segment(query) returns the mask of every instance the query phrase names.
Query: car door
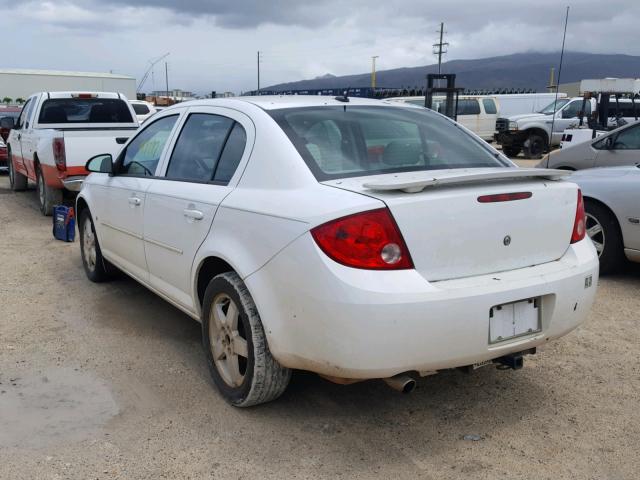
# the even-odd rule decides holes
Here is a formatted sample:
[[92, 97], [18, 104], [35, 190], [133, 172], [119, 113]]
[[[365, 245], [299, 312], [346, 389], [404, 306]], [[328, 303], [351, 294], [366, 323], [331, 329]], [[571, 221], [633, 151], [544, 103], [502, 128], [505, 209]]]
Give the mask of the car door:
[[144, 223], [145, 247], [151, 285], [187, 309], [195, 311], [192, 290], [191, 273], [196, 252], [208, 234], [218, 207], [223, 200], [233, 189], [238, 180], [232, 181], [240, 161], [248, 156], [246, 145], [252, 145], [254, 136], [253, 126], [247, 116], [233, 110], [211, 107], [192, 107], [187, 114], [173, 145], [171, 153], [167, 157], [162, 178], [154, 180], [147, 193]]
[[38, 108], [40, 97], [36, 95], [32, 97], [25, 116], [25, 120], [21, 135], [21, 149], [24, 166], [30, 177], [34, 178], [36, 177], [35, 168], [35, 160], [37, 148], [37, 131], [34, 130], [35, 119]]
[[17, 143], [12, 143], [12, 155], [13, 161], [16, 167], [16, 170], [24, 174], [29, 174], [24, 160], [23, 149], [23, 142], [27, 128], [27, 118], [32, 112], [35, 101], [35, 96], [31, 96], [26, 102], [18, 118], [13, 130], [16, 132], [13, 135]]
[[457, 114], [457, 122], [461, 124], [468, 129], [479, 135], [479, 118], [481, 112], [479, 102], [475, 99], [458, 99]]
[[[553, 123], [553, 144], [559, 144], [564, 130], [578, 125], [580, 121], [580, 113], [583, 108], [583, 100], [573, 100], [565, 105], [558, 113], [557, 111], [555, 121], [551, 117], [545, 122], [550, 125]], [[591, 112], [591, 102], [584, 102], [583, 123], [587, 125], [587, 120]]]
[[95, 198], [94, 207], [101, 232], [101, 247], [105, 257], [139, 280], [148, 281], [148, 273], [143, 240], [143, 212], [145, 207], [146, 193], [154, 178], [162, 156], [179, 116], [179, 111], [159, 118], [142, 128], [123, 149], [114, 163], [114, 174], [101, 176], [99, 182], [91, 187]]
[[485, 139], [492, 139], [495, 131], [495, 126], [498, 114], [496, 103], [493, 98], [482, 98], [482, 104], [484, 112], [480, 117], [480, 128], [479, 135]]
[[595, 166], [599, 167], [632, 165], [636, 165], [640, 164], [640, 123], [636, 123], [619, 131], [617, 134], [610, 134], [607, 139], [603, 139], [597, 143], [602, 146], [598, 151]]

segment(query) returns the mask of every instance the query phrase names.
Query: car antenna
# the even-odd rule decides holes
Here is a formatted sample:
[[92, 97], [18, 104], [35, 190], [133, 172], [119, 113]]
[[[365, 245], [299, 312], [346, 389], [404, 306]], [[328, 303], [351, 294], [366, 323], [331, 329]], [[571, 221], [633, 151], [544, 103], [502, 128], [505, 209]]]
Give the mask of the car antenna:
[[342, 96], [337, 96], [336, 95], [335, 100], [342, 102], [348, 102], [350, 101], [348, 95], [350, 88], [351, 87], [347, 87]]

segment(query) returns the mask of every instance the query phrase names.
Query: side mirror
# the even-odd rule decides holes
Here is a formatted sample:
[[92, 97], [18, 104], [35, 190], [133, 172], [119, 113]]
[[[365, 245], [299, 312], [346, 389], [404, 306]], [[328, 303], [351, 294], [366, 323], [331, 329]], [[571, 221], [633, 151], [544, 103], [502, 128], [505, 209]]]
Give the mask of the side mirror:
[[606, 149], [610, 150], [614, 148], [614, 140], [613, 136], [610, 136], [605, 139], [604, 145]]
[[111, 154], [101, 154], [93, 157], [88, 160], [85, 166], [85, 169], [90, 172], [103, 173], [113, 173], [113, 160]]
[[10, 130], [14, 128], [15, 124], [15, 119], [12, 117], [3, 117], [0, 121], [0, 128], [6, 129]]

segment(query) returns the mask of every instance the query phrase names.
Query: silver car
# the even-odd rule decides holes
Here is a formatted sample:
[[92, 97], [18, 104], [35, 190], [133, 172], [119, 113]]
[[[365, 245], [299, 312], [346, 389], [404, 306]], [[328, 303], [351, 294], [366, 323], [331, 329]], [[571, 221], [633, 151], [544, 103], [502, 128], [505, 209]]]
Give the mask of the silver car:
[[615, 271], [626, 259], [640, 263], [640, 166], [624, 166], [626, 167], [596, 168], [574, 173], [569, 179], [580, 186], [585, 202], [587, 233], [594, 243], [599, 256], [601, 274]]
[[595, 167], [611, 167], [625, 165], [640, 165], [640, 121], [638, 121], [621, 127], [589, 141], [582, 142], [572, 146], [553, 151], [543, 158], [538, 166], [544, 168], [578, 170]]

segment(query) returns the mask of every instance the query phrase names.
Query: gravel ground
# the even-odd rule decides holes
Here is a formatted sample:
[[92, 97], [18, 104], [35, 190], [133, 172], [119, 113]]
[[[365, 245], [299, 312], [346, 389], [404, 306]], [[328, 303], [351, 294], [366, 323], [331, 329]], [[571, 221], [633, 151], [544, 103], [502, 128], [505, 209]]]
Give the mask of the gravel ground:
[[640, 340], [640, 269], [635, 266], [618, 275], [601, 279], [596, 304], [585, 325], [526, 360], [522, 371], [499, 371], [489, 366], [469, 375], [455, 370], [420, 380], [414, 394], [403, 396], [377, 381], [339, 387], [310, 374], [296, 373], [286, 395], [274, 403], [242, 411], [228, 406], [214, 391], [205, 365], [198, 324], [134, 282], [125, 278], [100, 286], [86, 281], [80, 260], [78, 243], [68, 244], [52, 240], [50, 219], [40, 217], [34, 192], [11, 194], [6, 175], [0, 178], [0, 352], [0, 479], [15, 479], [302, 478], [549, 479], [636, 479], [640, 470], [640, 372], [637, 351]]

